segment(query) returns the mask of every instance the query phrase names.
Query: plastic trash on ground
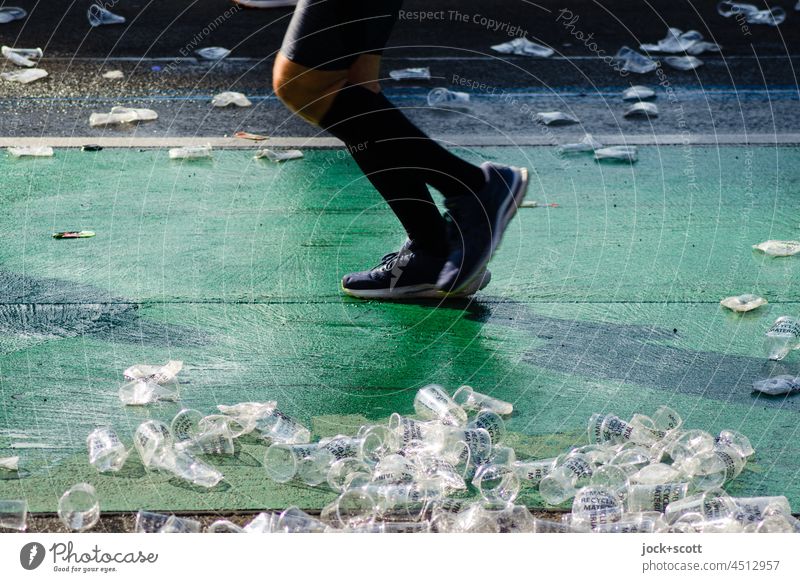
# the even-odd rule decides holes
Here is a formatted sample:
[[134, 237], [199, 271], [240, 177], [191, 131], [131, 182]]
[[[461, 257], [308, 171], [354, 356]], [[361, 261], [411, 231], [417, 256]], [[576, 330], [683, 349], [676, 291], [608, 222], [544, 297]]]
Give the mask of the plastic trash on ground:
[[83, 230], [85, 231], [63, 231], [52, 234], [52, 238], [57, 239], [73, 239], [92, 238], [97, 234], [93, 231]]
[[687, 54], [696, 56], [702, 54], [706, 52], [721, 52], [722, 48], [719, 44], [704, 41], [699, 41], [687, 48], [686, 51]]
[[615, 61], [621, 64], [621, 69], [633, 73], [640, 74], [644, 74], [655, 70], [658, 66], [657, 62], [644, 55], [639, 53], [627, 46], [624, 46], [619, 49], [614, 58]]
[[268, 148], [262, 148], [255, 153], [254, 159], [266, 158], [274, 162], [280, 162], [303, 158], [304, 154], [299, 150], [295, 149], [283, 150], [275, 150]]
[[87, 445], [90, 463], [99, 472], [117, 472], [122, 468], [129, 455], [128, 451], [114, 430], [109, 427], [101, 427], [92, 431], [87, 437]]
[[189, 146], [185, 147], [171, 148], [168, 153], [170, 159], [185, 159], [189, 160], [208, 159], [212, 158], [213, 147], [209, 144], [200, 146]]
[[177, 401], [179, 397], [179, 386], [175, 378], [183, 366], [182, 361], [170, 361], [163, 366], [143, 365], [135, 365], [128, 368], [123, 372], [123, 377], [128, 381], [119, 388], [119, 399], [127, 405], [143, 405], [159, 401]]
[[691, 54], [699, 54], [704, 50], [708, 50], [715, 47], [718, 52], [719, 46], [705, 42], [702, 34], [695, 30], [691, 30], [684, 32], [680, 29], [676, 28], [669, 28], [666, 37], [662, 39], [656, 44], [641, 44], [640, 49], [646, 52], [681, 53], [687, 52], [695, 47], [699, 45], [701, 50]]
[[161, 384], [169, 383], [175, 380], [178, 373], [183, 369], [183, 361], [169, 361], [163, 365], [157, 365], [137, 364], [129, 367], [122, 373], [125, 380], [149, 380]]
[[252, 106], [252, 102], [242, 93], [238, 92], [226, 91], [213, 96], [212, 101], [212, 106], [217, 107], [226, 107], [232, 105], [240, 107], [248, 107]]
[[420, 389], [417, 393], [414, 400], [414, 406], [415, 410], [420, 417], [430, 420], [436, 420], [446, 425], [457, 426], [464, 426], [467, 422], [467, 414], [444, 390], [440, 385], [429, 385]]
[[538, 112], [536, 115], [536, 121], [548, 126], [556, 126], [569, 125], [579, 123], [579, 120], [572, 115], [558, 111], [553, 111], [551, 112]]
[[0, 50], [5, 58], [14, 64], [21, 67], [35, 67], [36, 63], [31, 59], [39, 59], [43, 56], [43, 52], [41, 48], [32, 49], [18, 48], [12, 48], [4, 45]]
[[114, 106], [109, 113], [91, 113], [89, 122], [91, 127], [105, 126], [110, 125], [139, 122], [156, 120], [158, 116], [157, 112], [144, 108], [131, 108], [119, 106]]
[[721, 305], [733, 311], [740, 312], [745, 312], [750, 311], [767, 304], [767, 300], [759, 296], [752, 294], [741, 294], [743, 295], [728, 297], [720, 301]]
[[207, 47], [195, 50], [195, 54], [201, 58], [207, 60], [218, 61], [225, 58], [231, 54], [231, 50], [221, 47]]
[[635, 146], [612, 146], [596, 150], [594, 156], [595, 160], [602, 161], [613, 161], [636, 162], [638, 158], [638, 148]]
[[27, 521], [28, 505], [26, 500], [4, 500], [0, 499], [0, 529], [11, 529], [24, 532], [27, 528]]
[[16, 157], [52, 157], [54, 153], [53, 148], [48, 146], [24, 146], [14, 147], [12, 146], [7, 148], [9, 155]]
[[427, 96], [427, 102], [430, 107], [449, 109], [462, 109], [468, 107], [470, 102], [470, 97], [469, 93], [452, 91], [445, 88], [439, 87], [431, 90]]
[[771, 378], [753, 381], [753, 390], [759, 392], [772, 396], [788, 394], [800, 391], [800, 377], [796, 377], [789, 375], [780, 375]]
[[198, 521], [186, 518], [180, 518], [174, 515], [162, 514], [141, 510], [137, 513], [134, 531], [137, 533], [199, 533], [201, 530], [201, 525]]
[[123, 24], [127, 21], [124, 17], [113, 13], [104, 7], [98, 4], [92, 4], [87, 11], [87, 17], [90, 25], [94, 27], [117, 24]]
[[595, 150], [603, 148], [603, 144], [594, 139], [592, 135], [587, 133], [581, 141], [576, 143], [570, 143], [561, 145], [558, 149], [560, 153], [565, 154], [589, 152], [594, 152]]
[[655, 91], [649, 87], [640, 85], [632, 86], [623, 92], [622, 97], [624, 101], [630, 101], [645, 100], [654, 98], [656, 95]]
[[639, 101], [626, 108], [623, 114], [625, 118], [644, 119], [650, 119], [657, 118], [660, 113], [656, 104], [651, 102]]
[[703, 61], [694, 56], [683, 56], [679, 57], [675, 56], [670, 56], [663, 59], [664, 62], [671, 67], [677, 70], [686, 71], [693, 70], [703, 65]]
[[800, 349], [800, 319], [788, 316], [782, 316], [776, 319], [765, 335], [764, 346], [767, 357], [771, 360], [781, 360], [787, 356], [790, 351]]
[[120, 80], [124, 79], [124, 75], [123, 71], [119, 70], [111, 70], [103, 73], [102, 78], [110, 80]]
[[48, 72], [43, 69], [37, 68], [29, 69], [14, 71], [0, 73], [0, 78], [7, 81], [27, 84], [39, 80], [48, 76]]
[[509, 403], [475, 391], [471, 386], [463, 385], [457, 389], [453, 396], [453, 400], [465, 410], [479, 411], [486, 409], [491, 410], [502, 415], [510, 415], [513, 411], [513, 405]]
[[788, 240], [790, 241], [770, 240], [752, 246], [753, 249], [759, 250], [770, 256], [782, 257], [794, 255], [800, 253], [800, 241]]
[[221, 520], [217, 520], [207, 527], [207, 533], [245, 533], [245, 530], [240, 526], [230, 521], [230, 520], [223, 519]]
[[0, 24], [5, 24], [17, 20], [21, 20], [27, 16], [27, 12], [23, 8], [19, 7], [0, 7]]
[[394, 80], [431, 80], [431, 75], [429, 67], [420, 67], [416, 68], [408, 68], [389, 71], [390, 78]]
[[510, 54], [526, 56], [549, 57], [554, 54], [554, 49], [531, 41], [523, 37], [519, 37], [505, 43], [491, 46], [490, 48], [495, 51], [502, 54]]
[[98, 498], [94, 487], [87, 483], [81, 483], [73, 486], [62, 495], [58, 503], [58, 517], [70, 531], [85, 531], [92, 528], [100, 518], [100, 507]]
[[13, 456], [9, 457], [0, 458], [0, 471], [4, 471], [15, 472], [19, 470], [19, 456]]
[[777, 26], [784, 22], [786, 18], [786, 13], [784, 9], [778, 6], [763, 10], [752, 4], [739, 3], [730, 1], [721, 1], [717, 7], [718, 13], [722, 16], [728, 18], [732, 17], [739, 18], [743, 18], [749, 24], [760, 24], [772, 26]]

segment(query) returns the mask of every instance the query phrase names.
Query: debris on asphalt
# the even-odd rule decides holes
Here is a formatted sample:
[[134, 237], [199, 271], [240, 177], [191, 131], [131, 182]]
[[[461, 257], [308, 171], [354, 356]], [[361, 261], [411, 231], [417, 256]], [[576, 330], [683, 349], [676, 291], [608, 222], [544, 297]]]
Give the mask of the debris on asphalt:
[[90, 464], [100, 473], [109, 472], [116, 472], [122, 469], [129, 455], [128, 451], [124, 445], [120, 440], [116, 432], [110, 427], [99, 427], [92, 431], [87, 437], [87, 445]]
[[207, 47], [195, 50], [195, 54], [201, 58], [206, 60], [217, 61], [224, 59], [231, 54], [231, 50], [221, 47]]
[[785, 358], [791, 351], [800, 349], [800, 319], [789, 316], [782, 316], [777, 318], [770, 328], [766, 331], [764, 342], [764, 350], [767, 354], [768, 359], [777, 361]]
[[773, 240], [768, 240], [751, 247], [754, 249], [759, 250], [766, 254], [771, 256], [782, 257], [791, 256], [800, 253], [800, 241], [788, 240], [789, 241]]
[[598, 161], [611, 161], [636, 162], [638, 159], [638, 148], [635, 146], [613, 146], [599, 149], [594, 152], [594, 159]]
[[89, 121], [90, 126], [94, 127], [152, 121], [158, 119], [158, 114], [154, 110], [143, 108], [131, 108], [120, 106], [116, 106], [111, 109], [110, 113], [91, 113]]
[[545, 57], [551, 57], [554, 53], [554, 49], [531, 41], [524, 37], [519, 37], [507, 42], [489, 47], [495, 51], [502, 54], [509, 54], [525, 56]]
[[122, 373], [125, 380], [151, 380], [158, 383], [165, 383], [175, 381], [177, 374], [183, 369], [183, 362], [171, 360], [163, 365], [157, 365], [137, 364], [129, 367]]
[[784, 9], [779, 6], [777, 6], [763, 10], [752, 4], [748, 4], [729, 1], [721, 1], [717, 7], [718, 13], [725, 18], [733, 17], [737, 18], [741, 15], [748, 24], [762, 24], [772, 26], [777, 26], [784, 22], [786, 18], [786, 13]]
[[27, 523], [28, 505], [26, 500], [6, 500], [0, 499], [0, 529], [11, 529], [24, 532], [27, 528]]
[[100, 505], [95, 488], [89, 483], [81, 483], [73, 486], [62, 495], [58, 503], [58, 515], [63, 524], [71, 531], [86, 531], [92, 528], [98, 521], [100, 517]]
[[17, 456], [10, 457], [0, 458], [0, 470], [15, 472], [19, 470], [19, 457]]
[[636, 85], [637, 86], [632, 86], [624, 91], [621, 98], [625, 101], [647, 100], [653, 98], [657, 95], [654, 90], [646, 86]]
[[95, 231], [63, 231], [63, 232], [52, 233], [52, 238], [59, 239], [70, 239], [87, 238], [91, 238], [95, 236]]
[[668, 65], [676, 70], [687, 71], [696, 69], [704, 64], [700, 59], [694, 56], [686, 56], [678, 57], [674, 56], [664, 57], [663, 61]]
[[95, 152], [103, 150], [103, 147], [99, 145], [95, 144], [86, 144], [82, 146], [81, 145], [81, 150], [85, 152]]
[[281, 162], [290, 160], [299, 159], [304, 157], [302, 151], [296, 149], [282, 150], [274, 150], [266, 148], [258, 150], [254, 156], [254, 159], [266, 158], [274, 162]]
[[523, 200], [517, 208], [556, 208], [560, 205], [556, 203], [540, 203], [536, 201], [528, 200]]
[[103, 73], [102, 77], [109, 80], [120, 80], [124, 79], [124, 75], [123, 71], [119, 70], [111, 70]]
[[34, 68], [30, 69], [16, 70], [0, 73], [0, 78], [7, 81], [14, 82], [18, 82], [23, 84], [27, 84], [39, 80], [48, 76], [48, 74], [46, 70], [38, 68]]
[[162, 514], [140, 510], [137, 514], [134, 529], [135, 533], [199, 533], [201, 530], [201, 525], [198, 521], [186, 518], [181, 518], [171, 514]]
[[627, 46], [622, 46], [613, 58], [616, 62], [620, 63], [622, 71], [626, 71], [638, 74], [644, 74], [653, 71], [658, 67], [658, 63], [646, 56], [641, 54]]
[[19, 7], [0, 7], [0, 24], [9, 23], [16, 20], [21, 20], [27, 16], [27, 12], [23, 8]]
[[248, 132], [238, 131], [234, 133], [233, 137], [241, 139], [245, 139], [255, 141], [263, 141], [269, 139], [269, 137], [265, 135], [256, 134]]
[[431, 107], [446, 109], [460, 109], [468, 107], [470, 102], [470, 97], [469, 93], [452, 91], [446, 88], [439, 87], [431, 90], [427, 96], [427, 104]]
[[431, 80], [431, 75], [429, 67], [420, 67], [416, 68], [407, 68], [389, 71], [390, 78], [394, 80]]
[[125, 17], [113, 13], [104, 7], [98, 4], [92, 4], [87, 11], [87, 16], [89, 23], [92, 27], [96, 27], [108, 25], [120, 24], [124, 24], [126, 21]]
[[41, 59], [43, 55], [43, 52], [41, 48], [32, 49], [18, 48], [13, 48], [3, 45], [0, 50], [5, 58], [14, 64], [21, 67], [35, 67], [36, 63], [33, 59]]
[[658, 106], [655, 103], [643, 101], [639, 101], [626, 108], [623, 114], [624, 118], [645, 119], [650, 119], [657, 118], [659, 114]]
[[668, 28], [666, 37], [662, 39], [656, 44], [644, 44], [640, 45], [640, 49], [645, 52], [678, 53], [686, 53], [692, 55], [698, 55], [704, 52], [720, 52], [721, 48], [718, 44], [705, 41], [703, 36], [699, 31], [691, 30], [684, 32], [679, 28]]
[[212, 101], [212, 106], [217, 107], [226, 107], [232, 105], [240, 107], [248, 107], [252, 106], [252, 102], [243, 94], [239, 92], [226, 91], [213, 96]]
[[747, 312], [767, 304], [767, 300], [759, 296], [752, 294], [741, 294], [743, 295], [728, 297], [721, 300], [719, 304], [735, 312]]
[[179, 385], [177, 381], [177, 375], [182, 368], [182, 361], [171, 361], [162, 366], [144, 365], [135, 365], [128, 368], [123, 372], [123, 376], [126, 381], [119, 389], [118, 393], [121, 401], [127, 405], [140, 406], [161, 401], [177, 401], [179, 397]]
[[603, 148], [603, 145], [590, 134], [588, 132], [580, 142], [563, 144], [558, 148], [560, 153], [565, 154], [590, 152], [594, 152], [595, 150]]
[[796, 377], [789, 375], [780, 375], [771, 378], [753, 381], [753, 390], [762, 393], [772, 396], [782, 395], [800, 392], [800, 377]]
[[556, 126], [569, 125], [579, 123], [578, 119], [572, 115], [558, 111], [552, 111], [550, 112], [538, 112], [535, 118], [537, 122], [549, 126]]
[[212, 158], [213, 147], [209, 144], [206, 145], [171, 148], [168, 153], [170, 159], [186, 159], [190, 160], [207, 159]]
[[51, 157], [55, 154], [53, 148], [49, 146], [21, 146], [15, 147], [11, 146], [7, 148], [8, 153], [13, 157]]

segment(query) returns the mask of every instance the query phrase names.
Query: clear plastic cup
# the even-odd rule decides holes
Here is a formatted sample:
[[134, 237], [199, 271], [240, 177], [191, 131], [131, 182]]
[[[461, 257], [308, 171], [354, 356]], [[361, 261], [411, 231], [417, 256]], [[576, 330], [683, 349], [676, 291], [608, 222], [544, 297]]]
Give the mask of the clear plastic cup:
[[284, 483], [297, 479], [309, 485], [318, 485], [327, 479], [328, 472], [335, 459], [334, 455], [328, 450], [316, 444], [291, 444], [277, 443], [270, 446], [265, 453], [264, 468], [269, 478], [279, 483]]
[[697, 455], [686, 460], [682, 465], [682, 471], [690, 478], [692, 485], [696, 490], [703, 491], [720, 487], [740, 474], [746, 463], [746, 459], [735, 449], [726, 446], [717, 448], [710, 452]]
[[208, 526], [207, 531], [209, 533], [245, 533], [245, 529], [229, 520], [223, 519], [214, 522]]
[[747, 458], [753, 455], [755, 451], [750, 441], [745, 435], [733, 430], [722, 430], [715, 440], [715, 447], [719, 448], [721, 447], [728, 446], [738, 451], [742, 457]]
[[174, 439], [167, 425], [162, 422], [154, 420], [149, 420], [140, 424], [137, 428], [134, 435], [134, 444], [139, 454], [144, 466], [148, 468], [157, 468], [162, 467], [169, 463], [174, 443]]
[[463, 385], [457, 389], [453, 396], [454, 401], [465, 410], [471, 410], [476, 411], [484, 409], [491, 410], [498, 414], [506, 416], [513, 413], [513, 405], [509, 403], [475, 391], [471, 386]]
[[726, 518], [734, 518], [738, 512], [736, 504], [727, 492], [721, 489], [712, 489], [704, 492], [670, 502], [664, 510], [664, 515], [667, 523], [672, 524], [683, 515], [689, 513], [699, 513], [704, 520], [708, 521]]
[[25, 531], [27, 527], [27, 521], [28, 505], [26, 500], [0, 500], [0, 529], [13, 529], [19, 531]]
[[214, 487], [222, 481], [224, 477], [222, 473], [211, 466], [197, 459], [191, 455], [185, 452], [175, 452], [172, 457], [172, 462], [162, 467], [179, 478], [201, 487], [210, 488]]
[[278, 518], [277, 529], [282, 532], [289, 533], [324, 533], [327, 527], [325, 523], [294, 506], [292, 506], [283, 511]]
[[414, 407], [417, 414], [423, 418], [430, 420], [436, 420], [446, 425], [461, 427], [467, 425], [467, 414], [445, 391], [441, 386], [432, 384], [420, 389], [415, 396], [414, 403]]
[[488, 409], [483, 409], [468, 423], [467, 428], [484, 429], [488, 431], [491, 437], [493, 446], [502, 442], [506, 432], [504, 421], [498, 413]]
[[100, 507], [98, 498], [94, 487], [87, 483], [81, 483], [73, 486], [62, 495], [58, 503], [58, 516], [67, 528], [73, 531], [85, 531], [92, 528], [98, 521], [100, 516]]
[[186, 518], [180, 518], [174, 515], [168, 514], [163, 514], [141, 510], [137, 513], [134, 531], [137, 533], [198, 533], [202, 530], [200, 522]]
[[764, 349], [767, 355], [770, 360], [781, 360], [787, 356], [790, 351], [800, 348], [800, 319], [787, 316], [783, 316], [776, 319], [765, 335], [764, 344]]
[[468, 93], [452, 91], [445, 88], [440, 87], [432, 89], [428, 94], [427, 102], [430, 107], [447, 108], [463, 108], [468, 106], [470, 102], [470, 96]]
[[521, 486], [519, 477], [516, 472], [511, 466], [505, 465], [495, 465], [487, 464], [479, 467], [472, 481], [472, 483], [478, 490], [483, 499], [489, 502], [496, 503], [496, 502], [513, 503], [519, 493]]
[[295, 419], [275, 408], [273, 408], [263, 415], [257, 418], [255, 422], [255, 428], [267, 439], [273, 443], [294, 444], [305, 444], [310, 442], [311, 438], [311, 432]]
[[573, 454], [568, 456], [547, 475], [541, 479], [539, 486], [539, 493], [546, 502], [551, 505], [557, 505], [573, 497], [579, 488], [587, 484], [593, 473], [594, 465], [585, 454]]
[[120, 470], [123, 466], [129, 455], [129, 453], [120, 440], [116, 432], [110, 427], [100, 427], [93, 430], [87, 437], [87, 445], [90, 464], [99, 472], [115, 472]]
[[329, 486], [335, 491], [339, 492], [343, 492], [356, 476], [361, 476], [366, 481], [371, 480], [372, 472], [372, 468], [363, 461], [359, 459], [351, 458], [343, 458], [332, 463], [327, 473], [326, 480]]
[[627, 510], [631, 512], [653, 511], [664, 512], [669, 504], [678, 502], [687, 496], [689, 488], [689, 483], [670, 483], [651, 485], [631, 485], [628, 489], [625, 501]]

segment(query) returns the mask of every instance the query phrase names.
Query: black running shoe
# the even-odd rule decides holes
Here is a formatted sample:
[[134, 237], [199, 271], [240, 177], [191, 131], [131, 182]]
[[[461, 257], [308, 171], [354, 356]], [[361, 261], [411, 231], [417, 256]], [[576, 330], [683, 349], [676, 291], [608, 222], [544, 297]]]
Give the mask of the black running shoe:
[[[441, 299], [445, 295], [436, 289], [437, 280], [447, 257], [433, 255], [424, 251], [415, 249], [412, 241], [407, 240], [399, 251], [385, 255], [379, 264], [371, 270], [347, 274], [343, 277], [341, 286], [345, 293], [355, 297], [369, 299]], [[448, 297], [467, 297], [487, 286], [492, 275], [486, 270], [481, 276], [474, 277], [472, 282], [457, 293], [448, 294]]]
[[445, 203], [456, 226], [455, 241], [438, 277], [436, 286], [441, 292], [459, 295], [465, 290], [473, 287], [474, 279], [479, 278], [499, 244], [508, 224], [513, 217], [527, 190], [527, 169], [504, 166], [487, 162], [481, 165], [487, 177], [486, 185], [477, 193], [446, 199]]

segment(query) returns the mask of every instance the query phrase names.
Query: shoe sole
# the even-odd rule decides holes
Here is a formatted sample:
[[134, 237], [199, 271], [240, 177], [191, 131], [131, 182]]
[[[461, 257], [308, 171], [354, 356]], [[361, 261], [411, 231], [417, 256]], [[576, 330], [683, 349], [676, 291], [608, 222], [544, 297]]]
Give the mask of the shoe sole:
[[465, 288], [472, 284], [486, 267], [499, 246], [505, 231], [512, 218], [514, 217], [521, 202], [527, 194], [528, 180], [528, 173], [527, 168], [519, 168], [519, 182], [511, 185], [509, 189], [513, 191], [513, 196], [507, 198], [504, 203], [505, 207], [501, 207], [498, 213], [498, 219], [493, 226], [491, 246], [487, 257], [477, 265], [477, 274], [468, 279], [459, 287], [452, 291], [442, 293], [448, 296], [461, 294]]
[[346, 288], [341, 283], [341, 290], [349, 296], [362, 299], [384, 299], [397, 300], [420, 299], [440, 299], [444, 298], [451, 299], [465, 298], [485, 288], [491, 282], [491, 274], [488, 270], [473, 278], [472, 282], [461, 291], [447, 294], [437, 290], [435, 284], [418, 285], [405, 287], [396, 287], [391, 290], [355, 290]]

